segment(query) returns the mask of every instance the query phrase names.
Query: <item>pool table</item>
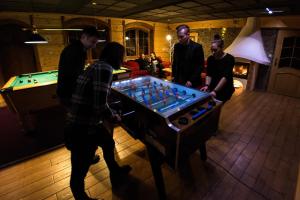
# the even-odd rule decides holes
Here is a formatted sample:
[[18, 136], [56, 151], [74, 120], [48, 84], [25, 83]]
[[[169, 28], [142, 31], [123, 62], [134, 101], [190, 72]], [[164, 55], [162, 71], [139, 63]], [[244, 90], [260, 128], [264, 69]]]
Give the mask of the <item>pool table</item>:
[[[3, 87], [0, 91], [7, 105], [11, 111], [17, 114], [20, 122], [25, 131], [33, 131], [35, 128], [34, 119], [32, 118], [32, 114], [41, 110], [51, 107], [58, 106], [59, 104], [56, 94], [57, 79], [58, 73], [57, 69], [52, 71], [40, 72], [20, 75], [12, 77]], [[113, 71], [113, 80], [118, 80], [128, 78], [130, 77], [130, 72], [127, 68], [121, 67], [122, 69]]]

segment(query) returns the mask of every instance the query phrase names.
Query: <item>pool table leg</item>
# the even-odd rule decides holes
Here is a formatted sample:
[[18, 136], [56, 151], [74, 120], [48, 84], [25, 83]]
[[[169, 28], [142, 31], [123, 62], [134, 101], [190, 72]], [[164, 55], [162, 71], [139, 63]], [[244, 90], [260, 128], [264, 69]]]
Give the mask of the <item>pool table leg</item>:
[[160, 153], [153, 147], [149, 144], [146, 144], [146, 146], [148, 154], [151, 167], [154, 179], [158, 194], [159, 200], [166, 200], [167, 198], [164, 181], [162, 171], [161, 166], [163, 162], [163, 159]]
[[31, 133], [35, 131], [35, 119], [33, 115], [28, 113], [24, 114], [18, 114], [19, 121], [23, 130], [27, 133]]

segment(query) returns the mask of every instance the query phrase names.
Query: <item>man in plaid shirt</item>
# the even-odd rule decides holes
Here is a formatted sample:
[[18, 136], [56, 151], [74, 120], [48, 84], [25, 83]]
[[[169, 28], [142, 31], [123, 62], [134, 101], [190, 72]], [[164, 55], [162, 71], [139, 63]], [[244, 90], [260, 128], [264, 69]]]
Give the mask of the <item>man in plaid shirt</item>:
[[111, 87], [113, 69], [118, 69], [123, 61], [124, 51], [124, 47], [118, 43], [114, 42], [109, 42], [104, 48], [101, 54], [99, 61], [87, 68], [85, 72], [78, 77], [75, 91], [72, 96], [72, 103], [70, 115], [68, 119], [68, 125], [66, 129], [65, 136], [66, 146], [71, 152], [71, 160], [72, 168], [70, 184], [75, 200], [79, 200], [93, 199], [88, 197], [84, 190], [84, 179], [89, 168], [90, 164], [89, 160], [91, 160], [95, 153], [98, 145], [103, 149], [103, 155], [110, 172], [110, 176], [112, 187], [116, 187], [120, 185], [131, 169], [131, 167], [127, 165], [120, 167], [115, 160], [114, 153], [115, 144], [112, 136], [113, 130], [113, 122], [117, 122], [121, 120], [119, 115], [115, 114], [110, 108], [107, 102], [107, 100]]
[[112, 80], [112, 73], [113, 69], [110, 65], [102, 61], [99, 61], [92, 66], [88, 68], [83, 75], [78, 77], [77, 82], [77, 86], [75, 91], [72, 96], [72, 106], [71, 115], [69, 120], [74, 123], [86, 126], [92, 126], [102, 122], [103, 124], [103, 118], [107, 119], [116, 116], [110, 108], [107, 102], [107, 98], [109, 94]]

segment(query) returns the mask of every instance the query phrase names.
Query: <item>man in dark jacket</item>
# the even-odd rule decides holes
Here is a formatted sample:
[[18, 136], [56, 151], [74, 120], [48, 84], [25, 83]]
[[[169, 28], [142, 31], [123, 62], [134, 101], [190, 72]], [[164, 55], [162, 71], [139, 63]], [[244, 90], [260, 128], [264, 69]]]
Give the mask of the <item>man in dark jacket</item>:
[[76, 84], [76, 80], [80, 74], [82, 74], [84, 69], [86, 57], [87, 57], [87, 50], [91, 48], [95, 48], [100, 36], [98, 32], [95, 27], [86, 27], [83, 31], [80, 39], [72, 43], [65, 47], [60, 56], [58, 71], [57, 94], [62, 105], [68, 110], [69, 110], [71, 103], [71, 98]]
[[177, 36], [180, 43], [175, 44], [174, 49], [172, 69], [172, 73], [173, 81], [180, 84], [190, 87], [196, 88], [201, 85], [201, 72], [204, 66], [204, 55], [202, 45], [192, 41], [190, 38], [190, 28], [186, 25], [180, 25], [176, 28], [177, 32]]
[[[70, 112], [71, 104], [71, 98], [76, 86], [76, 81], [79, 75], [81, 75], [83, 72], [87, 55], [87, 49], [95, 48], [100, 36], [96, 28], [94, 27], [86, 27], [83, 31], [80, 39], [72, 43], [65, 47], [60, 56], [58, 71], [57, 94], [61, 104], [65, 109], [67, 113]], [[100, 159], [98, 155], [96, 155], [91, 162], [93, 164], [97, 163]]]

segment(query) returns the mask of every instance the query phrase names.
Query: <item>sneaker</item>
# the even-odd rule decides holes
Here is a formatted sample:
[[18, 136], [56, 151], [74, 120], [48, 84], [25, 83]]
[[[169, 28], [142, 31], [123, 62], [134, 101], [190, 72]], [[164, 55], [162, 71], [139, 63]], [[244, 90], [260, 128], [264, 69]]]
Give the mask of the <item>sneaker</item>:
[[132, 169], [129, 165], [125, 165], [120, 167], [119, 168], [119, 169], [113, 172], [110, 172], [110, 179], [112, 187], [113, 188], [115, 189], [118, 188], [126, 183], [126, 181], [128, 177], [127, 177], [129, 173]]
[[117, 172], [118, 173], [121, 175], [128, 175], [129, 173], [132, 169], [130, 165], [123, 165], [125, 166], [121, 166]]

